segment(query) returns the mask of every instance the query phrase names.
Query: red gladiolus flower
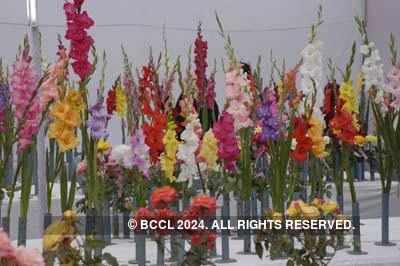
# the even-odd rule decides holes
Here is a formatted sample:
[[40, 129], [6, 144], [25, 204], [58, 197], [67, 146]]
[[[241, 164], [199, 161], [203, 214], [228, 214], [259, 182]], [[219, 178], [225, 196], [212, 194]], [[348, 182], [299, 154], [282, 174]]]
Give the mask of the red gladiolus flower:
[[155, 189], [152, 193], [150, 199], [151, 204], [153, 208], [157, 209], [161, 209], [166, 208], [172, 203], [176, 201], [178, 196], [176, 190], [173, 188], [169, 186], [166, 186]]
[[207, 52], [208, 46], [207, 41], [203, 40], [202, 31], [200, 25], [199, 27], [197, 37], [195, 41], [195, 47], [194, 52], [195, 56], [194, 61], [196, 67], [195, 71], [196, 77], [196, 85], [198, 89], [198, 97], [200, 106], [204, 106], [206, 102], [206, 94], [207, 84], [206, 69], [208, 65], [207, 62]]
[[354, 139], [357, 133], [357, 129], [354, 127], [352, 114], [342, 110], [338, 110], [333, 118], [330, 123], [330, 126], [334, 135], [340, 140], [346, 143], [351, 145], [354, 144]]
[[323, 105], [321, 109], [323, 114], [324, 114], [325, 121], [328, 125], [330, 121], [331, 121], [335, 114], [337, 99], [335, 99], [335, 95], [339, 96], [339, 85], [334, 86], [334, 84], [330, 82], [325, 86], [324, 92], [324, 96]]
[[139, 80], [139, 101], [141, 102], [142, 108], [143, 113], [148, 116], [152, 116], [156, 113], [162, 111], [162, 107], [161, 94], [159, 86], [155, 83], [155, 77], [156, 73], [152, 65], [142, 66], [142, 75]]
[[107, 107], [107, 113], [110, 115], [112, 115], [116, 109], [116, 93], [114, 88], [110, 90], [109, 90], [106, 101]]
[[308, 154], [312, 149], [312, 143], [313, 145], [311, 138], [307, 136], [307, 133], [309, 126], [308, 124], [304, 119], [297, 117], [295, 118], [294, 119], [294, 124], [293, 137], [296, 141], [296, 146], [295, 150], [291, 153], [291, 157], [297, 161], [299, 162], [303, 162], [308, 159]]
[[162, 113], [151, 113], [151, 121], [144, 123], [143, 127], [143, 131], [145, 136], [145, 142], [149, 149], [150, 159], [153, 164], [158, 163], [160, 154], [164, 151], [163, 137], [167, 124], [167, 116]]

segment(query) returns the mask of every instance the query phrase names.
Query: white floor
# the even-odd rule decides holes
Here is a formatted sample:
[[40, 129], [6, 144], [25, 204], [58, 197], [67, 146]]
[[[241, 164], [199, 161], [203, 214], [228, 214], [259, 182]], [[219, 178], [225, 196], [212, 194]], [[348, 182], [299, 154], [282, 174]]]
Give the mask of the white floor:
[[[382, 247], [374, 245], [374, 242], [380, 239], [380, 219], [365, 219], [361, 221], [363, 225], [361, 229], [362, 237], [362, 249], [369, 254], [356, 256], [348, 254], [349, 249], [338, 251], [329, 265], [366, 265], [370, 266], [375, 265], [381, 265], [400, 266], [400, 218], [390, 218], [390, 231], [391, 241], [398, 245], [391, 247]], [[229, 264], [233, 266], [246, 265], [251, 266], [278, 265], [286, 265], [285, 261], [272, 261], [268, 258], [260, 259], [255, 255], [237, 255], [242, 250], [243, 242], [239, 240], [230, 240], [230, 247], [231, 257], [236, 259], [238, 262]], [[106, 248], [105, 252], [109, 252], [119, 259], [120, 265], [128, 265], [128, 261], [135, 257], [135, 243], [131, 240], [114, 240], [112, 245]], [[149, 240], [146, 242], [147, 258], [151, 263], [155, 263], [156, 255], [156, 247], [155, 242]], [[41, 240], [36, 239], [28, 241], [28, 247], [41, 248]], [[220, 241], [218, 238], [217, 243], [218, 253], [220, 246]], [[350, 238], [348, 240], [350, 245]]]

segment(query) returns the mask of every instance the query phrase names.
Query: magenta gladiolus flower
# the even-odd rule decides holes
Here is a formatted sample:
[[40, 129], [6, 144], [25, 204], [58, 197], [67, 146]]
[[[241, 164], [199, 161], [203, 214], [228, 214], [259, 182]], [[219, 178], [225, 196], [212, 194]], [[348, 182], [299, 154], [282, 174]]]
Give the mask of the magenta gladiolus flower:
[[207, 108], [209, 109], [213, 109], [214, 107], [216, 94], [215, 89], [215, 77], [214, 72], [210, 77], [208, 81], [207, 88], [206, 98]]
[[88, 59], [88, 54], [94, 42], [93, 38], [87, 34], [87, 30], [94, 25], [94, 21], [91, 19], [86, 11], [81, 12], [82, 5], [84, 0], [74, 1], [74, 3], [66, 2], [64, 5], [64, 9], [67, 20], [67, 30], [65, 36], [65, 38], [71, 41], [70, 53], [69, 56], [75, 61], [72, 63], [72, 67], [75, 73], [83, 80], [88, 77], [92, 70], [93, 66]]
[[36, 135], [39, 130], [42, 109], [40, 104], [40, 100], [37, 94], [37, 85], [38, 79], [32, 68], [31, 59], [29, 55], [29, 47], [26, 47], [18, 59], [13, 66], [12, 74], [11, 74], [10, 79], [11, 97], [14, 108], [15, 116], [18, 121], [18, 128], [20, 129], [18, 133], [18, 151], [21, 152], [25, 150], [32, 142], [33, 135]]
[[224, 111], [217, 122], [215, 124], [213, 128], [213, 132], [215, 136], [218, 141], [218, 155], [219, 159], [224, 163], [224, 167], [227, 171], [231, 172], [235, 171], [236, 167], [236, 161], [238, 160], [240, 153], [238, 142], [235, 135], [234, 124], [234, 120], [232, 116], [228, 112]]

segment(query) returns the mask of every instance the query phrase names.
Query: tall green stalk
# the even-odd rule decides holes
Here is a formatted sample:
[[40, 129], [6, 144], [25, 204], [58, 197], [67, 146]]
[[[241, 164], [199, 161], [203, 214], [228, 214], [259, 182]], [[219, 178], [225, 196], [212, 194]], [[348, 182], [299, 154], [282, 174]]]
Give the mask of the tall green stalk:
[[251, 142], [252, 128], [244, 128], [240, 130], [240, 142], [241, 146], [240, 157], [240, 175], [241, 191], [241, 195], [242, 199], [249, 199], [251, 195], [252, 185], [252, 173], [251, 150]]
[[351, 151], [350, 147], [346, 146], [344, 146], [343, 149], [343, 159], [342, 163], [343, 163], [342, 167], [343, 171], [346, 171], [347, 182], [349, 183], [350, 190], [352, 202], [355, 203], [357, 202], [357, 198], [354, 183], [354, 175], [352, 170], [351, 163], [350, 161], [352, 152]]
[[270, 156], [270, 168], [271, 188], [271, 192], [273, 208], [277, 211], [283, 213], [285, 208], [286, 193], [286, 184], [288, 181], [287, 174], [291, 144], [291, 139], [287, 140], [279, 140], [275, 142], [271, 142], [269, 146]]
[[33, 148], [36, 146], [31, 146], [28, 150], [21, 155], [22, 164], [21, 175], [21, 184], [20, 207], [20, 217], [27, 218], [29, 206], [30, 196], [32, 184], [33, 174]]

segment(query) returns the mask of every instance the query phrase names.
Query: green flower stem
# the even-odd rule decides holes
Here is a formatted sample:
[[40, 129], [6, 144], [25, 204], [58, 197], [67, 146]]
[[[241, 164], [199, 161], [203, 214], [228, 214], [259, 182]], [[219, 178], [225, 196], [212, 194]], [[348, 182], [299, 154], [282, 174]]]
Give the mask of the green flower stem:
[[349, 184], [352, 202], [355, 203], [357, 202], [357, 198], [354, 183], [354, 176], [351, 167], [350, 159], [351, 153], [350, 147], [346, 146], [344, 147], [343, 158], [343, 170], [346, 171], [347, 179], [347, 180]]
[[252, 186], [251, 155], [251, 142], [252, 128], [243, 128], [240, 132], [241, 147], [240, 156], [241, 176], [240, 174], [241, 180], [241, 195], [242, 199], [249, 199], [251, 195]]

